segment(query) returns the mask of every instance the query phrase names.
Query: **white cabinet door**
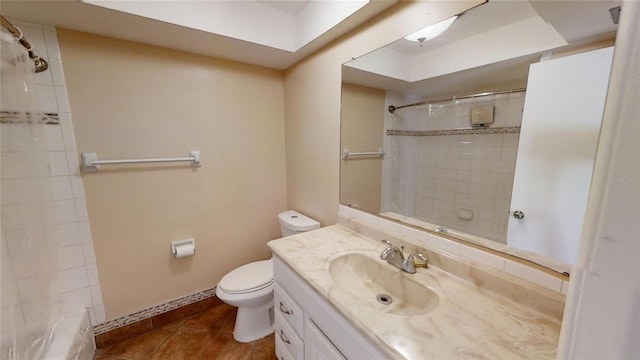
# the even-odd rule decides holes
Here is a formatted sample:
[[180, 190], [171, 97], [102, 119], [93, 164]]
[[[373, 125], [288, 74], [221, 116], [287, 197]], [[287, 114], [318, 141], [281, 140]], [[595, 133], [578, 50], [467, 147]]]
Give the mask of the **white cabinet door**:
[[318, 327], [309, 318], [305, 324], [305, 360], [347, 360], [332, 343], [326, 337]]
[[276, 359], [279, 360], [297, 360], [294, 356], [290, 354], [286, 348], [277, 346], [277, 343], [275, 349]]
[[[580, 239], [607, 90], [614, 48], [606, 48], [538, 63], [531, 65], [527, 87], [512, 195], [507, 237], [509, 246], [545, 255], [570, 264], [575, 262], [578, 244]], [[524, 218], [519, 220], [510, 215], [517, 210], [524, 213]]]

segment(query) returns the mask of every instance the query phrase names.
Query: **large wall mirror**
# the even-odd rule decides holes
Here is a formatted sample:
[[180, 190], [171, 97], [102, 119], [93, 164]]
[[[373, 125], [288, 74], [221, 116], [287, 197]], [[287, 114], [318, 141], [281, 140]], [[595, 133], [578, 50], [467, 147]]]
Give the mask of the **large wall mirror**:
[[490, 1], [460, 15], [443, 34], [433, 39], [414, 41], [402, 39], [347, 63], [342, 66], [342, 95], [340, 203], [387, 218], [533, 261], [558, 272], [568, 272], [576, 256], [582, 228], [613, 53], [619, 1]]

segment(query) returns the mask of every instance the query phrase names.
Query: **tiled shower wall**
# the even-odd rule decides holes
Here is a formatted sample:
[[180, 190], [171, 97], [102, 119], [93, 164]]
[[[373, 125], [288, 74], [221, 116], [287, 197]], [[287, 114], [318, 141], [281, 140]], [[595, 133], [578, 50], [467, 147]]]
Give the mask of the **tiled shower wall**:
[[[505, 243], [518, 142], [525, 92], [512, 93], [444, 102], [398, 110], [395, 114], [386, 113], [384, 143], [382, 212], [389, 211], [413, 217], [440, 226]], [[494, 105], [494, 123], [487, 128], [472, 129], [470, 123], [471, 108]], [[405, 98], [402, 94], [388, 92], [386, 105], [398, 105], [416, 102], [421, 99]]]
[[[82, 307], [87, 307], [93, 325], [105, 322], [105, 313], [92, 241], [72, 124], [71, 114], [62, 67], [62, 62], [55, 27], [10, 19], [14, 24], [21, 28], [37, 54], [45, 58], [49, 64], [49, 70], [35, 75], [35, 88], [38, 100], [38, 111], [59, 114], [60, 125], [46, 125], [45, 130], [49, 162], [50, 189], [45, 189], [47, 199], [44, 208], [47, 241], [55, 242], [57, 246], [57, 285], [60, 310]], [[14, 304], [20, 304], [25, 317], [29, 316], [29, 303], [25, 300], [28, 290], [15, 284], [20, 276], [21, 259], [18, 227], [2, 227], [2, 308]], [[33, 191], [21, 177], [25, 164], [20, 163], [20, 155], [12, 145], [12, 132], [16, 130], [13, 124], [1, 124], [3, 171], [1, 175], [3, 192], [12, 191]], [[2, 197], [2, 216], [9, 218], [17, 207], [10, 198]], [[3, 91], [2, 96], [6, 100], [13, 94]], [[11, 101], [3, 101], [4, 106]], [[29, 221], [23, 218], [19, 221]]]

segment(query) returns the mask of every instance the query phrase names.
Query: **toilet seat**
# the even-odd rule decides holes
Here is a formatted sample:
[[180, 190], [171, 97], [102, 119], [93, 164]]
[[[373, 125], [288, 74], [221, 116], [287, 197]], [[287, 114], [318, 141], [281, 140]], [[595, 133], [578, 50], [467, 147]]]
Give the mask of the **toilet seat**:
[[273, 266], [272, 259], [267, 260], [257, 261], [239, 267], [226, 274], [220, 281], [218, 285], [223, 292], [230, 294], [240, 294], [254, 292], [263, 289], [272, 285], [273, 281]]

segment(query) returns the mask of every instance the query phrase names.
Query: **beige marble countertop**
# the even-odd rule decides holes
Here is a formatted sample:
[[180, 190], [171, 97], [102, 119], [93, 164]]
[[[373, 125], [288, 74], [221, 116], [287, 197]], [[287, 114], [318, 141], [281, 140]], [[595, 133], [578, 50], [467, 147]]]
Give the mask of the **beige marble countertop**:
[[[498, 295], [479, 286], [451, 275], [433, 266], [427, 269], [419, 268], [417, 274], [406, 274], [378, 258], [385, 245], [340, 225], [336, 225], [268, 242], [270, 248], [292, 268], [303, 279], [347, 318], [364, 334], [381, 347], [393, 359], [555, 359], [561, 320], [531, 308], [521, 305], [506, 297]], [[383, 306], [367, 305], [336, 286], [329, 273], [330, 261], [338, 256], [353, 252], [362, 253], [405, 276], [428, 287], [438, 295], [438, 306], [432, 311], [423, 315], [401, 316], [385, 312]], [[514, 281], [514, 278], [505, 277], [505, 282]]]

